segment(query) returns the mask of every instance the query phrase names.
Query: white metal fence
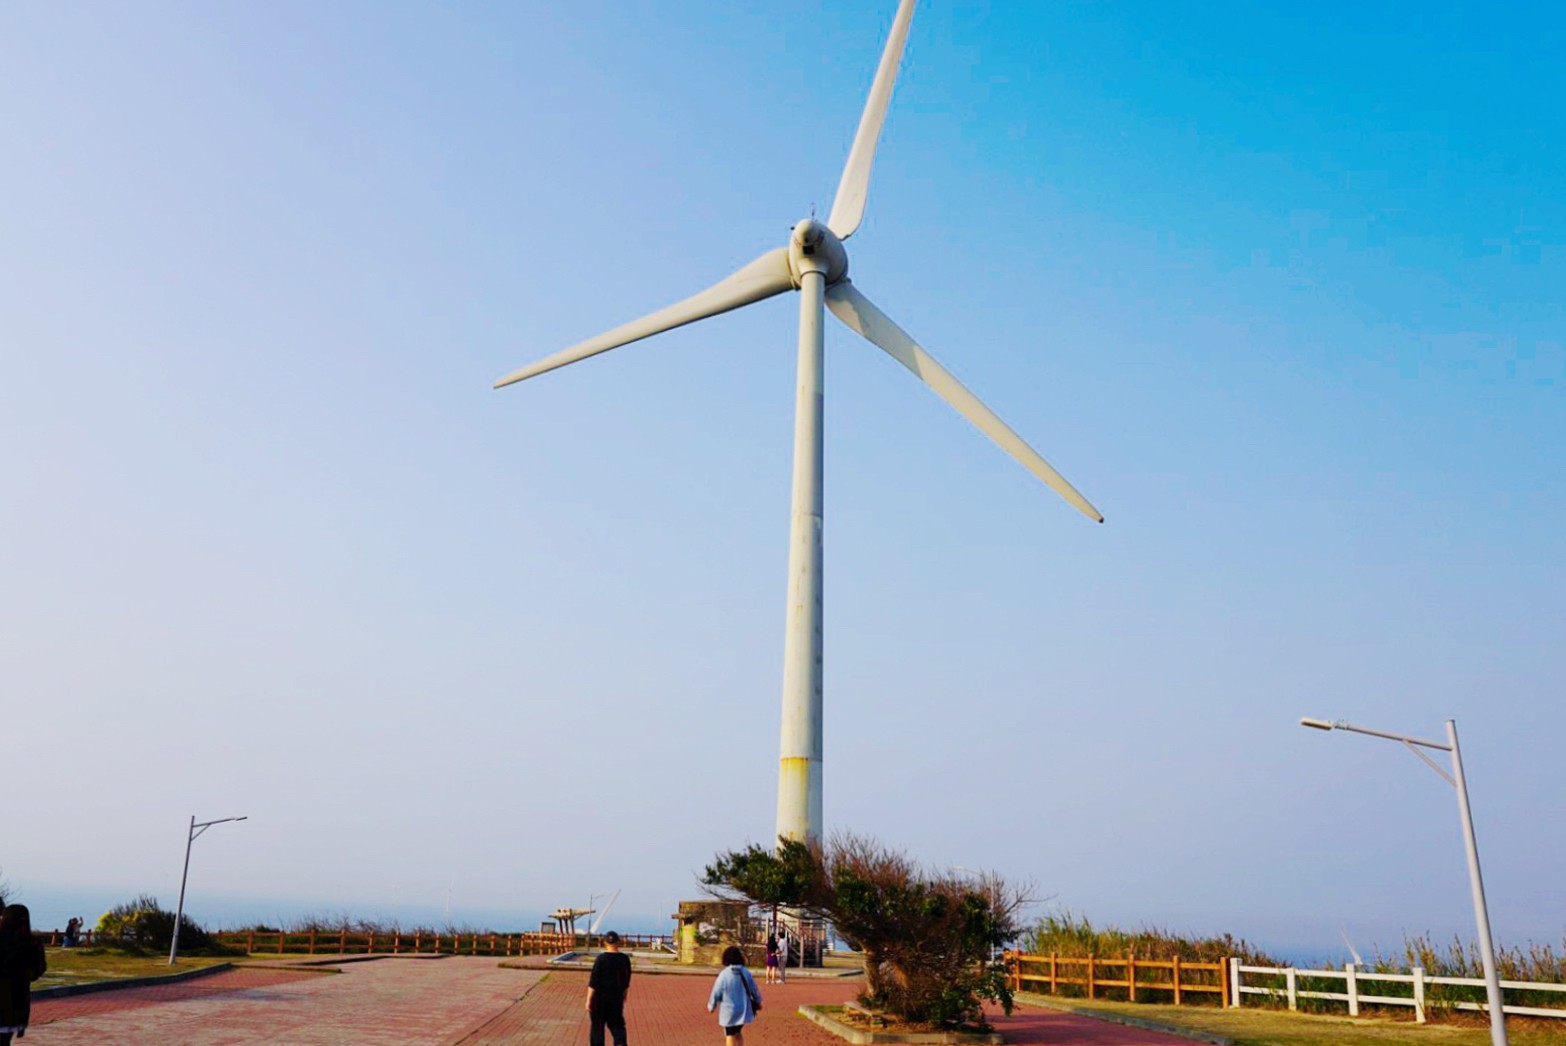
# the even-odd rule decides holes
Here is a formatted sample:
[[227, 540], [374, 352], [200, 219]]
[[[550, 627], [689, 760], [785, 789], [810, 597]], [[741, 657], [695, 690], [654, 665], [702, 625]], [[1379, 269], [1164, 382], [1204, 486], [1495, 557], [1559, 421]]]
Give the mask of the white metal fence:
[[[1358, 1016], [1361, 1004], [1414, 1007], [1417, 1023], [1426, 1021], [1427, 988], [1431, 986], [1457, 986], [1484, 989], [1485, 982], [1478, 978], [1428, 976], [1421, 967], [1415, 967], [1407, 974], [1374, 973], [1362, 970], [1352, 963], [1339, 970], [1316, 970], [1242, 965], [1238, 960], [1230, 960], [1231, 1007], [1240, 1007], [1245, 995], [1286, 998], [1289, 1010], [1297, 1010], [1300, 998], [1346, 1002], [1350, 1016]], [[1517, 991], [1566, 993], [1566, 984], [1501, 980], [1502, 992]], [[1545, 1008], [1502, 1003], [1504, 1014], [1566, 1019], [1566, 1008]], [[1366, 982], [1412, 985], [1409, 996], [1364, 993]], [[1344, 991], [1305, 990], [1298, 986], [1301, 979], [1342, 980]], [[1284, 977], [1284, 987], [1246, 985], [1245, 975], [1260, 975], [1272, 978]], [[1443, 1001], [1439, 1005], [1469, 1011], [1486, 1011], [1489, 1007], [1478, 1001]]]

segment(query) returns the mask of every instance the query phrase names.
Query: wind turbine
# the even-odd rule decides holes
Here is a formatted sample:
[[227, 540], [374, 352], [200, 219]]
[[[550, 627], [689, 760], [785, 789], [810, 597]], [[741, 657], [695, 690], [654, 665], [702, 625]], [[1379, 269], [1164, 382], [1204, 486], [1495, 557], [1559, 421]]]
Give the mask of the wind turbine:
[[1085, 515], [1101, 523], [1104, 518], [1066, 479], [849, 281], [845, 243], [862, 224], [874, 156], [910, 26], [916, 0], [901, 0], [826, 223], [808, 217], [793, 226], [788, 245], [773, 249], [696, 295], [572, 346], [506, 375], [494, 384], [500, 388], [656, 334], [794, 290], [800, 292], [800, 310], [780, 763], [776, 831], [779, 838], [818, 839], [822, 831], [822, 532], [823, 306], [844, 324], [892, 356], [1015, 459]]
[[616, 902], [622, 891], [621, 889], [617, 889], [611, 897], [609, 901], [604, 908], [598, 914], [591, 924], [588, 931], [590, 936], [597, 933], [601, 925]]

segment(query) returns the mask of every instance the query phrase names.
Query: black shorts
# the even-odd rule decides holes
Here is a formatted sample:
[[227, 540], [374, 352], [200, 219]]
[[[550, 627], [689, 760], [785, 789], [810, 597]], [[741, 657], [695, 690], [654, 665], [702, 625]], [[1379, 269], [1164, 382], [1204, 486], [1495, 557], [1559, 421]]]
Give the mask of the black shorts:
[[743, 1032], [745, 1024], [739, 1024], [737, 1025], [724, 1027], [724, 1032], [726, 1036], [740, 1036]]

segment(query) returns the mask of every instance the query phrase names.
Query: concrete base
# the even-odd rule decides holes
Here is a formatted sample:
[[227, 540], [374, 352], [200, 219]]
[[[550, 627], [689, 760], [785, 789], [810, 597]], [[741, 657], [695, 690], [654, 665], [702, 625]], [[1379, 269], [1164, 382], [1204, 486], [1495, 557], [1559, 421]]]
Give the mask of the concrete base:
[[858, 1044], [1004, 1044], [1007, 1040], [999, 1033], [939, 1032], [897, 1032], [882, 1030], [868, 1031], [854, 1027], [838, 1019], [825, 1007], [805, 1005], [797, 1011], [804, 1017], [848, 1042]]

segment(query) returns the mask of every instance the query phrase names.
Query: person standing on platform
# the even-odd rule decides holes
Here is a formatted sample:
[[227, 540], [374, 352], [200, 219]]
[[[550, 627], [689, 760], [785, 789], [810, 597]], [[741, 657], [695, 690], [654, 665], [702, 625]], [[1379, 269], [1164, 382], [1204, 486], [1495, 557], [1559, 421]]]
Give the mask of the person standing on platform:
[[591, 1020], [590, 1035], [590, 1046], [605, 1046], [604, 1030], [608, 1027], [614, 1046], [626, 1046], [627, 1040], [624, 1007], [631, 979], [632, 969], [630, 958], [620, 952], [621, 937], [616, 931], [610, 931], [603, 937], [604, 951], [595, 960], [589, 977], [586, 1008]]
[[765, 979], [768, 984], [776, 983], [778, 974], [778, 936], [774, 933], [770, 933], [766, 942], [765, 960]]

